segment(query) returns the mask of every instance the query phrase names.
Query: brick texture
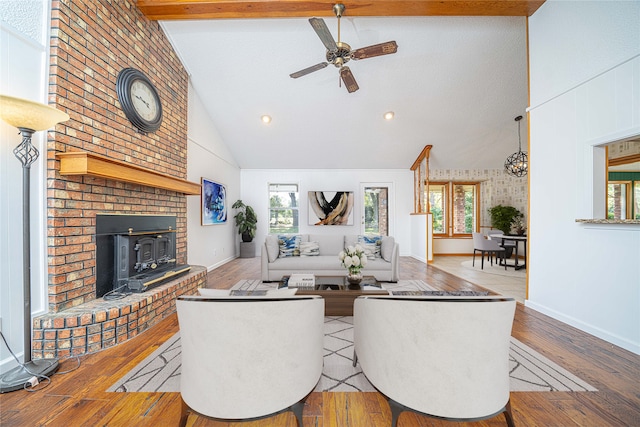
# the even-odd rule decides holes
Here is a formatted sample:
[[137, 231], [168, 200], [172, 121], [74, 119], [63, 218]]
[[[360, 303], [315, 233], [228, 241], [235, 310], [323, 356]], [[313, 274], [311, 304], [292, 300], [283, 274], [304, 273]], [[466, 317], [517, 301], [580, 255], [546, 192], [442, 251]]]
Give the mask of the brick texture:
[[[52, 21], [49, 87], [50, 99], [71, 116], [70, 120], [58, 126], [50, 135], [47, 153], [47, 219], [49, 312], [58, 313], [95, 300], [96, 271], [95, 223], [96, 213], [149, 214], [171, 214], [177, 216], [177, 263], [186, 263], [186, 195], [170, 191], [88, 176], [61, 176], [55, 153], [81, 150], [95, 153], [186, 180], [188, 76], [158, 23], [143, 16], [132, 0], [53, 0], [52, 5]], [[163, 105], [163, 123], [157, 132], [146, 135], [137, 132], [121, 110], [116, 91], [116, 80], [119, 72], [130, 66], [144, 72], [156, 86]], [[74, 354], [77, 347], [95, 348], [116, 343], [130, 333], [127, 329], [131, 324], [111, 325], [107, 320], [98, 322], [103, 329], [64, 337], [64, 347]], [[81, 317], [69, 320], [69, 329], [86, 323]], [[41, 350], [47, 352], [49, 340], [44, 336]], [[58, 325], [43, 329], [59, 331]], [[131, 330], [140, 331], [139, 324]], [[151, 321], [147, 313], [146, 323]]]
[[51, 313], [35, 318], [33, 322], [32, 357], [36, 359], [43, 358], [63, 358], [96, 352], [114, 346], [134, 337], [146, 330], [176, 311], [175, 301], [178, 296], [197, 294], [197, 289], [206, 285], [206, 270], [203, 266], [193, 267], [187, 275], [166, 283], [141, 294], [132, 294], [122, 299], [108, 301], [97, 299], [77, 307], [56, 313]]

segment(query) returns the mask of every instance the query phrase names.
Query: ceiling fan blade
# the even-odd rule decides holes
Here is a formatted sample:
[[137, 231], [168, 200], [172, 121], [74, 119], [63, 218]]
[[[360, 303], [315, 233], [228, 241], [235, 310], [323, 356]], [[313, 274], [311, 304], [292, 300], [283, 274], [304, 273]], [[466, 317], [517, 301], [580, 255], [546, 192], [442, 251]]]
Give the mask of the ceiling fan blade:
[[324, 62], [317, 64], [294, 73], [290, 74], [290, 77], [295, 79], [306, 75], [324, 68], [328, 66], [328, 62]]
[[357, 60], [369, 58], [388, 54], [392, 54], [397, 52], [397, 45], [395, 41], [386, 42], [357, 49], [351, 52], [351, 58]]
[[357, 91], [359, 87], [353, 75], [348, 67], [345, 66], [340, 68], [340, 76], [348, 91], [350, 93]]
[[311, 25], [328, 51], [335, 51], [338, 49], [337, 45], [326, 24], [324, 20], [320, 18], [310, 18], [309, 21]]

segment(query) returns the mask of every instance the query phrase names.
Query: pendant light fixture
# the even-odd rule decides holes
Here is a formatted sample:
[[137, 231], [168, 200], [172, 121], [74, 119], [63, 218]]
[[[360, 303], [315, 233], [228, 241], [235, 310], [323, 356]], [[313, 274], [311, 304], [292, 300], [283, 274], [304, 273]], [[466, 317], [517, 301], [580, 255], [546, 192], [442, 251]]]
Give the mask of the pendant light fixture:
[[518, 135], [519, 147], [517, 152], [509, 156], [506, 160], [504, 165], [507, 173], [513, 176], [517, 177], [521, 177], [527, 175], [528, 169], [528, 158], [527, 153], [522, 151], [521, 148], [520, 120], [524, 117], [518, 116], [514, 119], [518, 124]]

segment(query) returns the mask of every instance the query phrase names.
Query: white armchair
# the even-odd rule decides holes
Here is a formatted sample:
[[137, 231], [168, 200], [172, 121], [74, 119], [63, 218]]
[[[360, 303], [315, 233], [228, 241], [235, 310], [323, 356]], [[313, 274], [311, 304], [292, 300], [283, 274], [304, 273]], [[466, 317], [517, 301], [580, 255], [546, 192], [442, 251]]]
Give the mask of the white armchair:
[[354, 306], [354, 363], [359, 362], [363, 372], [372, 385], [388, 399], [392, 414], [392, 426], [395, 427], [401, 412], [409, 410], [437, 418], [461, 421], [472, 421], [490, 418], [504, 412], [509, 427], [514, 426], [509, 403], [509, 355], [510, 337], [515, 310], [515, 301], [509, 298], [471, 297], [369, 297], [357, 297]]
[[316, 296], [262, 297], [208, 297], [187, 296], [176, 299], [182, 351], [181, 383], [182, 411], [180, 425], [185, 426], [190, 412], [220, 420], [243, 420], [264, 418], [286, 411], [293, 411], [301, 427], [304, 399], [315, 387], [322, 373], [323, 351], [324, 300]]

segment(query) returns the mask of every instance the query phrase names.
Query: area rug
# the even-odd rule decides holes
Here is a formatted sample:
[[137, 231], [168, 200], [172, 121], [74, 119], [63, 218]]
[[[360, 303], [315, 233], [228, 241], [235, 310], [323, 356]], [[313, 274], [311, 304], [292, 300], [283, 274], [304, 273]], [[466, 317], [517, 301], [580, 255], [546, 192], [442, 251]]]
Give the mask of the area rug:
[[[499, 266], [494, 262], [493, 267], [489, 261], [485, 260], [484, 264], [484, 268], [481, 268], [481, 261], [479, 257], [476, 257], [475, 266], [472, 265], [473, 261], [471, 260], [462, 262], [461, 265], [466, 268], [479, 272], [509, 277], [526, 278], [526, 269], [516, 270], [512, 267], [509, 267], [505, 270], [504, 266]], [[507, 262], [513, 263], [513, 260]]]
[[[375, 391], [362, 372], [359, 365], [352, 367], [353, 345], [353, 316], [333, 317], [325, 316], [324, 363], [322, 375], [314, 391], [343, 392], [356, 392]], [[510, 352], [510, 391], [598, 391], [590, 385], [519, 341], [512, 337]], [[179, 333], [177, 333], [106, 391], [111, 392], [180, 392], [180, 357], [181, 351]]]

